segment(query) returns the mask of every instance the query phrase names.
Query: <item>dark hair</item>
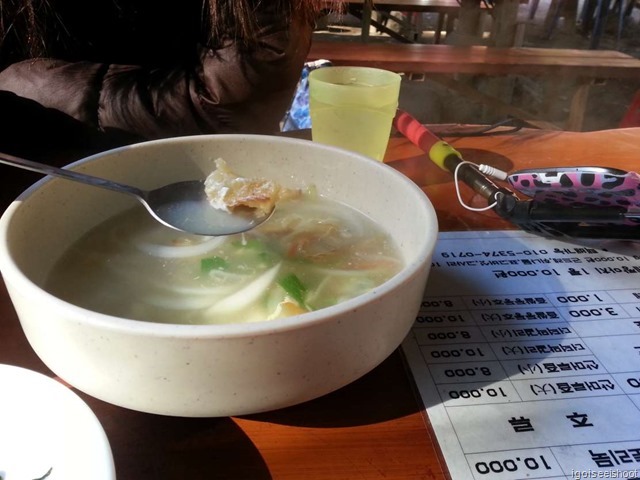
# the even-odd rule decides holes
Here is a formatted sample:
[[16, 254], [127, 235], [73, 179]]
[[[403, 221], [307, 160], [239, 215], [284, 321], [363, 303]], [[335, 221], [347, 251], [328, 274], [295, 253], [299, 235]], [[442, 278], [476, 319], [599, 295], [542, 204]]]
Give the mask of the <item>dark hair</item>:
[[[320, 12], [332, 3], [339, 4], [340, 0], [202, 0], [202, 33], [215, 43], [225, 38], [231, 38], [248, 46], [256, 41], [256, 32], [260, 26], [257, 22], [256, 9], [267, 9], [271, 12], [277, 12], [280, 19], [313, 22]], [[12, 48], [19, 48], [23, 55], [33, 57], [47, 53], [47, 40], [52, 35], [65, 35], [65, 25], [58, 21], [56, 10], [56, 0], [0, 0], [0, 49], [4, 47], [8, 39], [12, 39]], [[120, 8], [126, 4], [126, 0], [112, 0], [116, 8]], [[53, 24], [58, 31], [48, 32]]]
[[4, 46], [6, 39], [11, 36], [14, 37], [20, 36], [22, 32], [26, 33], [21, 40], [22, 47], [25, 53], [33, 53], [35, 56], [45, 50], [44, 46], [46, 36], [43, 30], [45, 24], [37, 19], [49, 14], [48, 11], [51, 7], [48, 0], [37, 3], [29, 0], [2, 0], [0, 3], [0, 49]]

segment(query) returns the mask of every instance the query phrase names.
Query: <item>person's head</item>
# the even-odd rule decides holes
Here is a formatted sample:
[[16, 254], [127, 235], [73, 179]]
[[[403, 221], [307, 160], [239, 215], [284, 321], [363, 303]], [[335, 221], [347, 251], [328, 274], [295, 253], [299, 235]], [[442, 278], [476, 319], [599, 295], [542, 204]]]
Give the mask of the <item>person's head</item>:
[[[260, 25], [258, 21], [259, 13], [265, 10], [276, 13], [279, 19], [287, 21], [295, 20], [313, 22], [322, 11], [332, 4], [339, 4], [341, 0], [201, 0], [199, 11], [202, 17], [201, 25], [203, 35], [209, 38], [213, 44], [230, 39], [251, 46], [256, 40], [256, 33]], [[64, 35], [66, 27], [58, 22], [56, 7], [70, 0], [0, 0], [0, 49], [10, 35], [20, 35], [18, 43], [24, 51], [22, 55], [34, 57], [47, 54], [47, 39], [52, 35]], [[127, 5], [128, 0], [111, 0], [116, 8], [124, 11], [123, 6]], [[57, 31], [50, 32], [52, 28]]]

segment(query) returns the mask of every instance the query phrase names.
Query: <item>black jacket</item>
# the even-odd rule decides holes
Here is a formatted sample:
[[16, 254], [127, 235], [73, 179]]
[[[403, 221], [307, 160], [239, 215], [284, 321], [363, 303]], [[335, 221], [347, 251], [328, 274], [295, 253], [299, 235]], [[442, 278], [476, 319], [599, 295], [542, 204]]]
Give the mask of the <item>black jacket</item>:
[[290, 101], [310, 44], [312, 25], [286, 24], [280, 12], [269, 12], [270, 2], [259, 2], [259, 46], [251, 49], [243, 48], [232, 40], [221, 40], [222, 45], [213, 46], [203, 36], [200, 21], [202, 14], [202, 0], [182, 0], [178, 2], [157, 2], [153, 0], [94, 0], [87, 2], [61, 0], [56, 2], [56, 19], [47, 46], [47, 58], [20, 59], [8, 41], [0, 52], [0, 89], [34, 100], [43, 106], [56, 109], [100, 131], [117, 130], [146, 139], [187, 134], [247, 132], [256, 133], [275, 133]]
[[[291, 99], [310, 45], [313, 25], [286, 23], [280, 12], [270, 12], [270, 1], [258, 2], [259, 42], [255, 48], [246, 48], [230, 39], [217, 39], [216, 45], [203, 37], [201, 25], [203, 0], [182, 0], [178, 2], [158, 2], [154, 0], [93, 0], [85, 2], [61, 0], [52, 3], [57, 9], [47, 33], [47, 58], [24, 58], [25, 33], [16, 28], [0, 47], [0, 150], [54, 163], [65, 163], [87, 153], [146, 139], [205, 133], [275, 133]], [[9, 167], [0, 166], [0, 176]]]

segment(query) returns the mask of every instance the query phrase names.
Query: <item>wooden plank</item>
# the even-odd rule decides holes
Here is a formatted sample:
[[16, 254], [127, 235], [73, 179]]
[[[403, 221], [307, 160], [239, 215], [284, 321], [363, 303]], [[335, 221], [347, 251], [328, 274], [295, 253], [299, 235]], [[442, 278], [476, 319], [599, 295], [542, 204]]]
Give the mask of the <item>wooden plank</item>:
[[635, 79], [640, 79], [640, 60], [618, 51], [600, 50], [584, 50], [518, 47], [504, 48], [480, 46], [460, 46], [424, 44], [391, 44], [314, 41], [308, 56], [308, 60], [327, 59], [338, 65], [356, 65], [382, 68], [398, 72], [411, 73], [430, 73], [500, 75], [516, 74], [523, 75], [546, 75], [550, 74], [577, 77]]

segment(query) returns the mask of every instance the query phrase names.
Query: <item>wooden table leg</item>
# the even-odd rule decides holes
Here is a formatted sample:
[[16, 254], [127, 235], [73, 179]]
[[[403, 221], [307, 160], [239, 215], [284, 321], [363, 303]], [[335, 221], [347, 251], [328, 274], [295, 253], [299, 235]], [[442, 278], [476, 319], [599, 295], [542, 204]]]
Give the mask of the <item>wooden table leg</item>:
[[444, 29], [445, 18], [447, 14], [443, 12], [439, 12], [435, 15], [437, 15], [437, 22], [436, 29], [434, 33], [434, 43], [438, 45], [441, 41], [441, 34], [443, 27]]
[[565, 128], [569, 131], [581, 131], [583, 127], [589, 92], [591, 86], [594, 82], [594, 79], [580, 78], [577, 82], [577, 86], [571, 100], [569, 114]]
[[491, 37], [493, 46], [500, 47], [512, 47], [515, 45], [516, 33], [518, 22], [518, 13], [520, 4], [520, 0], [501, 0], [494, 5], [493, 10], [493, 15], [494, 19]]
[[365, 0], [363, 4], [362, 14], [361, 21], [361, 37], [364, 42], [368, 41], [369, 37], [370, 30], [373, 11], [373, 0]]
[[452, 36], [452, 44], [459, 45], [473, 45], [482, 44], [481, 22], [482, 18], [482, 9], [478, 0], [461, 0], [461, 5], [460, 12], [458, 16], [458, 25]]

